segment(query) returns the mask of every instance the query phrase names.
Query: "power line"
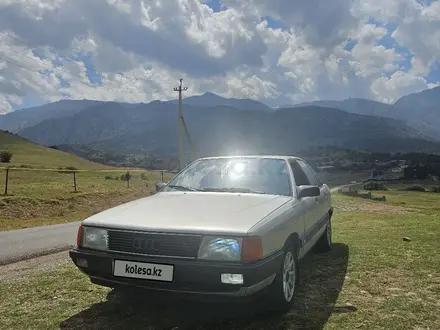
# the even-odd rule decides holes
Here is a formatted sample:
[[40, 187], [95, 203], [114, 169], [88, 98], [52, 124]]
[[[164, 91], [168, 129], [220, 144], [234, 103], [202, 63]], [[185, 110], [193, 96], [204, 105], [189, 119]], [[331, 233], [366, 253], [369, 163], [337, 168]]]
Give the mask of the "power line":
[[[29, 47], [32, 49], [36, 49], [40, 47], [32, 44], [28, 42], [23, 41], [18, 38], [0, 31], [0, 35], [1, 34], [11, 39]], [[66, 61], [74, 64], [82, 68], [79, 63], [67, 57], [60, 56], [50, 51], [48, 51], [50, 54], [61, 58]], [[88, 65], [82, 61], [83, 64], [85, 68], [91, 71], [97, 72], [95, 68]], [[169, 80], [160, 80], [170, 82], [175, 80], [167, 79]]]
[[0, 55], [0, 60], [2, 60], [10, 64], [23, 68], [23, 69], [37, 73], [41, 73], [40, 72], [39, 70], [34, 70], [26, 67], [20, 64], [12, 62], [13, 61], [8, 60], [1, 56]]
[[[70, 75], [77, 77], [81, 79], [85, 78], [81, 76], [67, 71], [61, 68], [55, 67], [49, 64], [43, 62], [42, 60], [34, 58], [28, 55], [21, 52], [15, 50], [5, 45], [0, 45], [0, 47], [4, 47], [18, 54], [26, 57], [47, 67], [54, 70], [58, 70]], [[101, 86], [95, 86], [91, 84], [85, 82], [79, 81], [79, 83], [91, 88], [104, 88]], [[39, 71], [33, 70], [21, 65], [7, 61], [8, 63], [19, 66], [27, 70], [34, 71], [32, 72], [40, 73]], [[156, 91], [158, 90], [154, 90], [150, 92], [136, 92], [140, 94], [151, 93]], [[72, 63], [76, 63], [78, 66], [78, 63], [72, 61]], [[6, 61], [4, 58], [3, 59]]]
[[[0, 45], [0, 47], [4, 47], [11, 51], [23, 56], [27, 57], [29, 59], [39, 63], [54, 70], [57, 70], [76, 77], [80, 78], [81, 80], [85, 78], [82, 76], [48, 64], [39, 59], [34, 58], [28, 55], [13, 49], [11, 47], [4, 45]], [[131, 94], [135, 95], [148, 94], [152, 94], [156, 92], [162, 92], [158, 89], [147, 92], [138, 92], [118, 90], [114, 89], [113, 90], [102, 86], [94, 85], [81, 81], [77, 82], [89, 88], [102, 89], [111, 92], [122, 92]], [[38, 47], [30, 43], [21, 40], [17, 38], [3, 32], [0, 32], [3, 35], [34, 49]], [[26, 70], [41, 74], [41, 72], [37, 70], [31, 69], [20, 64], [11, 61], [1, 57], [4, 61], [22, 68]], [[82, 69], [79, 63], [65, 57], [61, 57], [62, 59], [77, 65]], [[84, 68], [88, 69], [91, 71], [98, 73], [94, 68], [92, 68], [82, 61]], [[55, 57], [60, 57], [52, 52], [48, 52]], [[164, 81], [172, 81], [170, 80], [161, 80]]]
[[196, 150], [191, 138], [183, 116], [182, 111], [182, 92], [188, 90], [188, 87], [183, 87], [183, 80], [181, 77], [179, 87], [174, 87], [174, 91], [176, 91], [179, 93], [178, 106], [178, 131], [179, 153], [179, 160], [180, 170], [185, 166], [184, 157], [183, 146], [182, 129], [184, 130], [191, 148], [193, 153], [193, 156], [196, 157]]
[[11, 47], [4, 45], [0, 45], [0, 47], [6, 48], [11, 51], [15, 53], [26, 57], [34, 61], [41, 63], [41, 64], [51, 68], [52, 69], [58, 70], [63, 72], [80, 78], [81, 79], [85, 78], [81, 76], [67, 71], [63, 69], [55, 67], [44, 62], [40, 59], [37, 59], [32, 57], [28, 55], [13, 49]]
[[179, 93], [178, 102], [178, 132], [179, 152], [180, 170], [183, 169], [184, 165], [183, 154], [183, 150], [182, 129], [182, 122], [183, 118], [182, 113], [182, 92], [187, 90], [189, 88], [187, 87], [182, 87], [183, 80], [181, 77], [180, 81], [180, 85], [178, 87], [174, 87], [174, 91], [176, 91]]
[[[29, 47], [33, 49], [39, 48], [39, 46], [36, 46], [27, 42], [20, 40], [20, 39], [9, 34], [3, 33], [5, 32], [0, 32], [0, 33], [9, 38], [13, 40], [28, 46]], [[63, 59], [64, 60], [72, 63], [76, 65], [79, 65], [76, 61], [72, 60], [67, 57], [62, 57]], [[92, 71], [96, 71], [95, 69], [88, 66], [83, 62], [84, 63], [84, 67]], [[52, 55], [54, 55], [53, 53], [49, 51]]]
[[[110, 92], [122, 93], [126, 93], [135, 95], [148, 94], [152, 94], [155, 92], [161, 92], [158, 90], [154, 90], [146, 92], [137, 92], [120, 90], [114, 89], [110, 89], [103, 86], [96, 86], [89, 84], [86, 83], [82, 81], [78, 81], [76, 82], [87, 87], [95, 89], [101, 89]], [[41, 74], [40, 70], [38, 70], [32, 69], [21, 64], [11, 61], [1, 56], [0, 55], [0, 59], [8, 63], [19, 67], [26, 70], [36, 73]], [[57, 69], [62, 71], [68, 74], [72, 75], [72, 73], [63, 70], [59, 68], [53, 67], [43, 62], [41, 63], [47, 66], [48, 66], [52, 69]], [[16, 51], [15, 52], [21, 55], [23, 55], [33, 60], [38, 62], [39, 61], [27, 55]], [[76, 76], [81, 78], [82, 79], [84, 78], [76, 74]], [[68, 83], [72, 84], [72, 81]]]

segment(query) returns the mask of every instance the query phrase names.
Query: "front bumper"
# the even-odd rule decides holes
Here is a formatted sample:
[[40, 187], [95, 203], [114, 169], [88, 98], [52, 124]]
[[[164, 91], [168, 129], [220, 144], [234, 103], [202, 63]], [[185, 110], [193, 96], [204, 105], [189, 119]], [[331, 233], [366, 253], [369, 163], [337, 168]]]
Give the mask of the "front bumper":
[[[127, 286], [132, 287], [139, 287], [150, 290], [209, 295], [242, 297], [251, 295], [260, 291], [272, 283], [281, 266], [283, 258], [282, 251], [255, 263], [247, 264], [222, 263], [218, 262], [162, 258], [92, 250], [75, 248], [69, 251], [69, 255], [77, 267], [83, 272], [90, 277], [91, 281], [96, 284], [111, 287]], [[113, 276], [114, 264], [115, 260], [170, 265], [174, 265], [174, 274], [171, 282], [164, 282], [153, 280], [119, 277]], [[227, 284], [221, 282], [221, 274], [243, 274], [243, 284]], [[83, 265], [85, 259], [87, 266]]]

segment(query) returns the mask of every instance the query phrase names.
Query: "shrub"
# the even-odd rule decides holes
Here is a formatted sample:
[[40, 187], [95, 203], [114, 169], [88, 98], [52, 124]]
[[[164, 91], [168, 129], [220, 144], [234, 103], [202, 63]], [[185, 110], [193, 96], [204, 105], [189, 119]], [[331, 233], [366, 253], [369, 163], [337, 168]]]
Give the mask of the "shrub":
[[73, 171], [77, 170], [77, 168], [73, 166], [68, 166], [64, 169]]
[[386, 191], [387, 189], [383, 183], [381, 182], [369, 182], [365, 184], [364, 185], [364, 190], [375, 191]]
[[11, 152], [7, 151], [1, 151], [0, 154], [0, 162], [7, 163], [9, 163], [12, 158], [13, 154]]
[[147, 180], [147, 175], [145, 173], [141, 173], [141, 176], [140, 176], [142, 180], [145, 180], [143, 181]]
[[105, 180], [113, 180], [113, 177], [110, 175], [106, 175], [105, 178]]
[[420, 192], [424, 192], [427, 190], [424, 187], [416, 185], [412, 185], [414, 186], [410, 186], [403, 189], [403, 190], [408, 191]]
[[440, 186], [436, 186], [432, 187], [432, 192], [436, 193], [440, 193]]

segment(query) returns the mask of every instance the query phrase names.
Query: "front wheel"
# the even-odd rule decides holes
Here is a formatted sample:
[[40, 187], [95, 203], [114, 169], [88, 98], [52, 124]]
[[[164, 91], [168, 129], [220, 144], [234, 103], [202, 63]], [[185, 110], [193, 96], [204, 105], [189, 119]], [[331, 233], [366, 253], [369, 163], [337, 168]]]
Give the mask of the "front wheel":
[[297, 284], [298, 284], [298, 262], [293, 249], [290, 245], [286, 249], [283, 262], [280, 268], [280, 270], [272, 284], [270, 294], [274, 304], [275, 308], [280, 311], [287, 311], [292, 305]]

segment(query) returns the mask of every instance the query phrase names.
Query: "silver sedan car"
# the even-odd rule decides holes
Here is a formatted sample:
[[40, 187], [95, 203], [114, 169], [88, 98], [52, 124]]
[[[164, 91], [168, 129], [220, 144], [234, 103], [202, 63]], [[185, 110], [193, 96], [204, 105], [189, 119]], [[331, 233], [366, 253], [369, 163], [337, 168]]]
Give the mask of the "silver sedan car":
[[70, 251], [70, 257], [79, 269], [89, 276], [93, 283], [119, 289], [134, 287], [157, 291], [164, 291], [230, 297], [242, 297], [265, 291], [279, 309], [288, 309], [292, 303], [298, 279], [299, 262], [309, 250], [328, 251], [331, 247], [331, 219], [333, 211], [330, 190], [307, 163], [300, 158], [287, 156], [234, 156], [201, 158], [188, 165], [169, 182], [157, 184], [157, 194], [115, 207], [95, 215], [83, 221], [78, 231], [77, 246]]

